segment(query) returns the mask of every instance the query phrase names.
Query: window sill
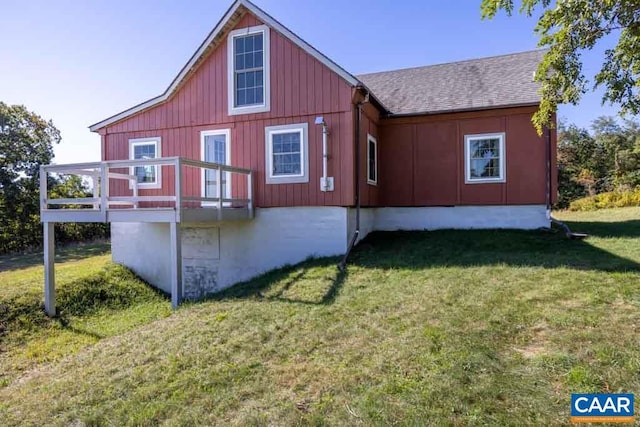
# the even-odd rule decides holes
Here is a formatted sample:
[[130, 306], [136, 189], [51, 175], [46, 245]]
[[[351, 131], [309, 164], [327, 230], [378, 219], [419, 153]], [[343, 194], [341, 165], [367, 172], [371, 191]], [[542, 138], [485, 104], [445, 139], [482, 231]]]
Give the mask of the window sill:
[[230, 116], [235, 115], [250, 114], [261, 113], [270, 111], [270, 106], [266, 104], [261, 104], [263, 105], [259, 105], [240, 107], [230, 107], [228, 114]]
[[507, 179], [501, 178], [499, 179], [487, 179], [469, 180], [465, 180], [465, 184], [496, 184], [505, 183]]
[[[139, 190], [156, 189], [161, 189], [162, 187], [160, 183], [139, 183], [138, 182], [137, 187]], [[133, 189], [133, 185], [129, 184], [129, 189]]]
[[304, 183], [310, 182], [308, 176], [293, 176], [289, 177], [266, 177], [266, 184], [283, 184]]

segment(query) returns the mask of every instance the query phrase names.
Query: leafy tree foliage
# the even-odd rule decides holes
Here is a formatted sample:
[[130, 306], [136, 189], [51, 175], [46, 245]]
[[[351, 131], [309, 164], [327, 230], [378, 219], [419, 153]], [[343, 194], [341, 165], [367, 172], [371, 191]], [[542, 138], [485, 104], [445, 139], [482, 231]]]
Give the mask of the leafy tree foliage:
[[[581, 52], [592, 48], [605, 36], [617, 37], [617, 43], [606, 51], [602, 67], [595, 76], [592, 88], [602, 86], [606, 90], [602, 101], [620, 104], [622, 113], [640, 114], [640, 102], [638, 78], [640, 71], [640, 0], [522, 0], [518, 12], [531, 16], [540, 13], [535, 31], [540, 37], [539, 46], [548, 48], [536, 74], [536, 80], [542, 83], [540, 109], [534, 117], [534, 122], [540, 134], [544, 126], [552, 126], [552, 118], [558, 104], [564, 103], [577, 104], [591, 85], [583, 73]], [[514, 0], [482, 0], [481, 7], [482, 17], [492, 19], [501, 9], [510, 15], [514, 12]]]
[[[42, 243], [42, 228], [39, 215], [39, 166], [50, 163], [53, 157], [53, 146], [61, 141], [60, 132], [51, 121], [47, 121], [36, 114], [27, 110], [24, 106], [10, 105], [0, 102], [0, 253], [4, 253], [23, 250], [34, 247], [39, 247]], [[108, 236], [108, 230], [104, 225], [88, 224], [65, 224], [57, 227], [56, 236], [60, 242], [66, 242]], [[50, 178], [49, 185], [53, 192], [70, 197], [77, 197], [87, 194], [88, 190], [82, 181], [76, 177], [67, 178]]]
[[567, 207], [570, 201], [583, 197], [615, 190], [629, 190], [640, 187], [640, 124], [627, 120], [621, 124], [611, 117], [601, 117], [593, 122], [590, 130], [561, 124], [558, 139], [559, 199], [558, 203], [560, 207]]

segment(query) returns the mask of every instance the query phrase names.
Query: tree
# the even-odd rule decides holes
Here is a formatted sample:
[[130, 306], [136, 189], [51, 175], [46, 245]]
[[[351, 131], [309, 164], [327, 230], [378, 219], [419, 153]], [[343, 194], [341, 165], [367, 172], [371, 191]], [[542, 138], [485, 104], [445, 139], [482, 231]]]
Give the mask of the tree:
[[567, 126], [560, 122], [558, 137], [558, 169], [559, 207], [567, 207], [571, 201], [586, 196], [614, 190], [632, 190], [640, 186], [640, 124], [628, 120], [621, 124], [611, 117], [600, 117], [591, 124], [591, 130], [583, 129], [573, 125]]
[[[558, 104], [564, 103], [577, 104], [590, 85], [583, 72], [580, 52], [593, 48], [605, 36], [617, 37], [617, 43], [606, 51], [603, 65], [595, 76], [591, 90], [601, 86], [606, 89], [602, 102], [619, 103], [622, 113], [640, 114], [640, 104], [638, 76], [640, 72], [640, 0], [522, 0], [519, 12], [529, 16], [540, 13], [535, 31], [540, 37], [539, 46], [548, 48], [536, 73], [536, 80], [541, 83], [541, 102], [539, 111], [534, 115], [533, 121], [540, 134], [544, 126], [550, 126]], [[514, 0], [482, 0], [481, 11], [483, 19], [492, 19], [501, 9], [511, 16], [514, 11]]]
[[0, 252], [22, 249], [26, 246], [33, 245], [41, 234], [39, 222], [39, 169], [40, 165], [49, 163], [53, 157], [53, 145], [60, 142], [60, 133], [51, 121], [46, 120], [22, 106], [16, 105], [10, 106], [0, 101]]
[[[10, 106], [0, 101], [0, 253], [12, 252], [40, 246], [42, 241], [42, 228], [40, 222], [39, 183], [39, 166], [50, 163], [53, 157], [53, 146], [61, 141], [60, 133], [50, 120], [46, 120], [22, 106]], [[108, 227], [103, 224], [63, 224], [56, 228], [56, 239], [61, 242], [84, 240], [88, 238], [102, 238], [108, 236]], [[48, 182], [51, 193], [63, 197], [85, 197], [89, 194], [88, 189], [79, 177], [49, 177]]]
[[16, 105], [11, 106], [0, 101], [0, 189], [9, 188], [15, 183], [25, 179], [30, 180], [38, 177], [39, 166], [50, 162], [53, 157], [53, 145], [59, 143], [61, 139], [59, 130], [52, 123], [29, 111], [23, 106]]

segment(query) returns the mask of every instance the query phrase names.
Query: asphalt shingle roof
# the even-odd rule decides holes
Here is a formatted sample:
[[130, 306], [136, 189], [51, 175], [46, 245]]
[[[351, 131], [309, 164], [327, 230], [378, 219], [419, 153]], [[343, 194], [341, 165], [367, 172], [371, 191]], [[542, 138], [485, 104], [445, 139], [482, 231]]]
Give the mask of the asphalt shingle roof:
[[545, 52], [544, 49], [436, 65], [360, 75], [356, 77], [364, 83], [392, 114], [412, 114], [467, 110], [530, 104], [536, 104], [541, 100], [538, 94], [539, 84], [533, 80], [535, 71]]

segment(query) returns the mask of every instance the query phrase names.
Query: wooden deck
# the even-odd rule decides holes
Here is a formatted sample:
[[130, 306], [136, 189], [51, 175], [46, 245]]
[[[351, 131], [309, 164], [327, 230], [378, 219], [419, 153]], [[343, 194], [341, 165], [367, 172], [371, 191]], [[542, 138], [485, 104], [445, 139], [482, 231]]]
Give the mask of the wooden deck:
[[41, 219], [43, 223], [51, 222], [55, 223], [72, 222], [162, 222], [193, 223], [213, 222], [243, 220], [248, 220], [253, 218], [252, 212], [246, 207], [224, 207], [220, 209], [208, 206], [199, 208], [183, 208], [179, 209], [173, 208], [128, 208], [108, 209], [104, 212], [99, 209], [47, 209], [41, 210]]
[[[174, 157], [152, 159], [111, 161], [79, 164], [42, 166], [40, 170], [40, 186], [41, 220], [43, 224], [45, 284], [45, 311], [50, 316], [56, 315], [55, 264], [55, 223], [66, 222], [158, 222], [169, 223], [170, 235], [169, 247], [171, 263], [171, 298], [173, 307], [177, 307], [182, 297], [181, 223], [201, 223], [252, 219], [254, 215], [253, 200], [253, 175], [250, 170], [224, 165]], [[48, 174], [81, 176], [92, 181], [93, 197], [71, 198], [56, 198], [49, 194]], [[157, 172], [162, 167], [172, 168], [170, 185], [147, 196], [144, 188], [139, 188], [138, 179], [133, 172], [136, 167], [155, 167]], [[191, 194], [184, 189], [193, 187], [184, 184], [183, 176], [194, 176], [194, 172], [184, 173], [189, 169], [198, 169], [204, 179], [205, 171], [214, 171], [208, 191], [202, 186], [202, 194]], [[129, 186], [117, 185], [112, 195], [110, 181], [128, 182]], [[231, 174], [241, 175], [232, 179]], [[243, 196], [234, 198], [234, 194]], [[237, 188], [244, 184], [245, 188]]]
[[[253, 218], [252, 182], [252, 171], [215, 163], [211, 163], [175, 157], [154, 159], [113, 161], [66, 165], [49, 165], [41, 167], [41, 219], [42, 223], [59, 222], [214, 222], [233, 220], [247, 220]], [[93, 182], [93, 197], [63, 199], [50, 197], [47, 186], [47, 174], [63, 174], [84, 176]], [[144, 189], [138, 188], [137, 176], [120, 171], [140, 166], [173, 167], [174, 184], [161, 195], [139, 195]], [[187, 168], [215, 171], [216, 197], [205, 197], [205, 194], [189, 194], [184, 192], [183, 171]], [[110, 194], [110, 181], [128, 181], [130, 195]], [[246, 187], [227, 192], [227, 197], [222, 196], [224, 186], [232, 183], [237, 186], [241, 183]], [[245, 175], [246, 179], [231, 179], [231, 174]], [[246, 198], [232, 197], [233, 193], [246, 195]]]

